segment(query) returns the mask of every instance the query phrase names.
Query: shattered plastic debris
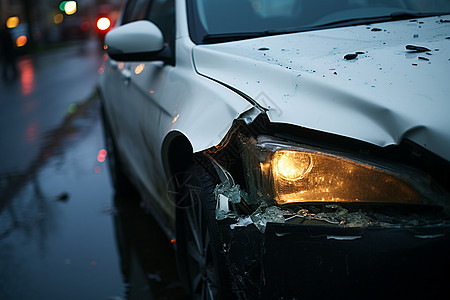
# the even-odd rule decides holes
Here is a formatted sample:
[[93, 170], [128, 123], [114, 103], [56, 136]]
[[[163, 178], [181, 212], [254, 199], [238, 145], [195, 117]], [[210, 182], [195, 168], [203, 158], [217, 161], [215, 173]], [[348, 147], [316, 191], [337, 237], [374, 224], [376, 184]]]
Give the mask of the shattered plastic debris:
[[253, 222], [250, 216], [244, 216], [246, 217], [241, 217], [239, 218], [237, 223], [231, 224], [230, 227], [232, 229], [234, 229], [238, 227], [245, 227], [251, 224], [253, 224]]
[[223, 195], [228, 198], [229, 198], [232, 203], [240, 203], [241, 201], [241, 196], [244, 200], [248, 197], [246, 192], [241, 190], [239, 185], [237, 184], [233, 185], [228, 180], [227, 182], [217, 185], [214, 192], [216, 197], [217, 198], [219, 194]]
[[300, 209], [295, 216], [303, 218], [307, 220], [314, 220], [323, 221], [335, 225], [341, 225], [347, 227], [365, 227], [370, 226], [374, 221], [366, 215], [362, 211], [356, 212], [350, 212], [346, 209], [338, 205], [328, 205], [327, 208], [335, 210], [331, 212], [321, 212], [316, 214], [312, 213], [305, 209]]
[[229, 206], [229, 198], [221, 194], [219, 194], [217, 198], [216, 214], [216, 218], [217, 220], [221, 220], [225, 219], [228, 215], [230, 211]]
[[300, 218], [304, 221], [307, 220], [311, 220], [322, 221], [334, 225], [338, 225], [348, 227], [366, 227], [371, 225], [375, 222], [373, 220], [361, 211], [355, 212], [350, 212], [346, 209], [338, 205], [326, 205], [327, 210], [333, 210], [330, 212], [323, 212], [315, 213], [311, 212], [307, 209], [303, 208], [292, 214], [292, 216], [287, 218], [287, 221], [291, 220], [295, 218]]
[[329, 239], [341, 241], [351, 241], [362, 238], [362, 236], [341, 236], [331, 235], [327, 235], [327, 239]]
[[267, 207], [263, 213], [261, 208], [258, 208], [251, 216], [251, 218], [255, 226], [263, 233], [264, 233], [268, 222], [281, 223], [285, 223], [285, 218], [284, 216], [285, 212], [279, 208], [274, 206], [270, 206], [272, 207]]
[[241, 190], [239, 184], [233, 184], [229, 181], [227, 181], [218, 185], [217, 185], [214, 191], [215, 198], [217, 202], [216, 209], [216, 220], [222, 220], [229, 217], [236, 218], [237, 216], [235, 212], [230, 210], [229, 206], [241, 202], [241, 198], [245, 200], [248, 199], [248, 195], [245, 191]]
[[292, 214], [288, 211], [284, 211], [279, 208], [274, 206], [263, 208], [265, 207], [259, 207], [254, 213], [249, 216], [241, 216], [237, 217], [237, 222], [229, 226], [232, 230], [237, 228], [244, 227], [249, 226], [247, 225], [254, 224], [257, 228], [257, 229], [263, 233], [265, 232], [266, 227], [268, 222], [279, 223], [286, 223], [285, 214]]
[[445, 234], [437, 234], [435, 235], [415, 235], [416, 238], [425, 239], [431, 239], [445, 237]]

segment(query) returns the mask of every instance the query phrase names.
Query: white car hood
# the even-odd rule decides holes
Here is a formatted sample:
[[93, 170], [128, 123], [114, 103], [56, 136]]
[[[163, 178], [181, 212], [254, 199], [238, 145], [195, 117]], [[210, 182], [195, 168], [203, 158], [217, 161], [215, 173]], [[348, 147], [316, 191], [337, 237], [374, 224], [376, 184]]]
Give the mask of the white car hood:
[[[267, 114], [272, 122], [287, 123], [362, 140], [379, 146], [398, 144], [404, 139], [409, 139], [450, 161], [450, 23], [440, 21], [450, 19], [450, 15], [416, 20], [392, 22], [282, 35], [218, 44], [195, 46], [193, 52], [195, 66], [198, 73], [234, 88], [254, 99], [259, 104], [268, 110]], [[405, 45], [423, 46], [431, 50], [426, 52], [407, 51]], [[357, 52], [365, 52], [350, 61], [343, 56]]]

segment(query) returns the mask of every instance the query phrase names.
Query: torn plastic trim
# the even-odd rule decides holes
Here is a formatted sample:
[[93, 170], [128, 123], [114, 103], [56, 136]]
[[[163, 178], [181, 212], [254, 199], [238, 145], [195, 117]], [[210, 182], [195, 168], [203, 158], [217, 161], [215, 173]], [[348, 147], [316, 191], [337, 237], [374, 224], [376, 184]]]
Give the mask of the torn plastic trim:
[[360, 239], [363, 237], [361, 236], [343, 236], [331, 235], [327, 235], [327, 239], [330, 240], [347, 241], [351, 241], [355, 240]]
[[274, 206], [266, 207], [262, 206], [257, 209], [250, 215], [239, 215], [236, 204], [241, 203], [241, 201], [248, 202], [248, 195], [245, 191], [241, 190], [240, 186], [229, 181], [225, 181], [217, 185], [214, 191], [216, 202], [216, 220], [223, 220], [228, 218], [235, 219], [236, 223], [230, 225], [231, 230], [241, 227], [245, 227], [253, 223], [263, 234], [268, 222], [285, 223], [285, 212], [278, 207]]
[[[264, 188], [271, 185], [265, 185], [260, 176], [249, 177], [247, 173], [260, 173], [260, 169], [264, 171], [261, 161], [267, 160], [267, 154], [282, 148], [291, 149], [297, 147], [300, 143], [259, 134], [263, 132], [271, 132], [268, 128], [269, 124], [262, 117], [263, 122], [255, 122], [248, 126], [244, 125], [245, 119], [241, 118], [230, 131], [227, 143], [218, 150], [205, 152], [221, 162], [214, 161], [217, 172], [222, 173], [221, 184], [217, 185], [215, 190], [216, 206], [216, 219], [220, 221], [228, 219], [228, 225], [231, 230], [243, 229], [250, 226], [256, 228], [259, 232], [264, 233], [268, 223], [300, 225], [314, 225], [361, 228], [371, 227], [390, 228], [411, 228], [423, 226], [440, 226], [450, 224], [449, 211], [441, 210], [430, 211], [430, 207], [424, 206], [426, 212], [419, 212], [418, 215], [408, 213], [410, 207], [395, 205], [398, 215], [392, 214], [388, 211], [394, 206], [386, 206], [382, 203], [376, 205], [379, 209], [374, 211], [371, 205], [367, 206], [362, 203], [342, 203], [338, 206], [334, 203], [298, 203], [286, 205], [279, 205]], [[229, 160], [231, 152], [234, 161], [239, 160], [242, 174], [235, 174], [240, 171], [234, 167], [230, 168]], [[257, 172], [252, 172], [251, 164], [258, 166]], [[316, 145], [307, 147], [325, 151]], [[439, 206], [440, 202], [435, 202], [435, 209]], [[350, 156], [356, 159], [364, 160], [360, 157]], [[255, 160], [249, 165], [247, 160]], [[262, 115], [256, 112], [255, 116]], [[337, 154], [336, 150], [330, 152]], [[232, 177], [236, 176], [237, 181]]]
[[[261, 232], [264, 234], [268, 223], [307, 225], [323, 225], [353, 228], [378, 227], [385, 228], [412, 228], [420, 226], [442, 226], [450, 224], [449, 216], [444, 214], [443, 218], [432, 213], [422, 216], [414, 214], [393, 216], [388, 214], [361, 208], [357, 209], [348, 209], [341, 205], [334, 204], [322, 205], [298, 205], [291, 207], [268, 206], [263, 200], [261, 205], [250, 214], [240, 214], [237, 205], [248, 200], [248, 195], [246, 191], [242, 190], [238, 184], [234, 184], [233, 180], [229, 180], [217, 185], [214, 191], [216, 201], [216, 220], [232, 219], [236, 222], [230, 225], [230, 229], [234, 230], [240, 228], [246, 227], [252, 224]], [[432, 237], [417, 236], [417, 238], [436, 238]], [[341, 238], [341, 240], [348, 240], [351, 238]], [[331, 239], [338, 239], [334, 237]]]
[[238, 120], [242, 120], [248, 125], [252, 123], [261, 113], [265, 113], [260, 108], [255, 106], [255, 107], [252, 108], [241, 114]]
[[211, 162], [215, 169], [222, 183], [223, 182], [229, 182], [229, 184], [234, 185], [234, 181], [232, 175], [223, 167], [212, 157], [206, 153], [205, 154]]
[[216, 220], [222, 220], [226, 218], [238, 218], [237, 210], [234, 204], [240, 203], [242, 198], [247, 199], [248, 195], [246, 192], [241, 190], [239, 185], [235, 184], [231, 181], [226, 181], [217, 185], [214, 191], [216, 202]]
[[[427, 216], [412, 215], [410, 216], [390, 216], [387, 214], [375, 213], [361, 209], [355, 211], [351, 211], [339, 205], [326, 205], [322, 207], [313, 207], [313, 209], [308, 209], [300, 207], [296, 209], [284, 209], [276, 206], [260, 207], [250, 215], [238, 215], [235, 211], [231, 211], [226, 214], [221, 214], [219, 220], [229, 218], [237, 221], [229, 226], [233, 230], [239, 228], [246, 227], [252, 224], [261, 232], [264, 233], [269, 223], [313, 226], [316, 225], [345, 228], [367, 228], [371, 227], [380, 228], [404, 228], [431, 227], [441, 227], [448, 226], [450, 222], [448, 218], [444, 220]], [[338, 236], [330, 235], [327, 239], [342, 240], [354, 240], [362, 237], [360, 236]], [[439, 234], [437, 235], [416, 235], [415, 238], [426, 239], [431, 239], [443, 237]]]

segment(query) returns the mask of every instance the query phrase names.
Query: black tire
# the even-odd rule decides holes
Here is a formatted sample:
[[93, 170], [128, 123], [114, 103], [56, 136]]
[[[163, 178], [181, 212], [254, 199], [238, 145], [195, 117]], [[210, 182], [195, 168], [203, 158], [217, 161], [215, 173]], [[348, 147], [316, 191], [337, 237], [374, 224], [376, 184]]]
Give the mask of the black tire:
[[107, 151], [108, 159], [107, 159], [112, 183], [117, 194], [135, 193], [136, 191], [133, 185], [124, 171], [123, 168], [120, 157], [111, 129], [108, 119], [106, 115], [105, 109], [103, 105], [101, 105], [101, 115], [102, 119], [104, 136], [105, 146]]
[[215, 203], [214, 192], [217, 182], [202, 166], [195, 165], [185, 173], [179, 185], [179, 195], [177, 201], [176, 221], [177, 239], [177, 257], [179, 266], [180, 276], [192, 299], [222, 299], [229, 298], [231, 289], [229, 278], [229, 272], [226, 266], [224, 254], [221, 250], [223, 244], [218, 223], [215, 217]]

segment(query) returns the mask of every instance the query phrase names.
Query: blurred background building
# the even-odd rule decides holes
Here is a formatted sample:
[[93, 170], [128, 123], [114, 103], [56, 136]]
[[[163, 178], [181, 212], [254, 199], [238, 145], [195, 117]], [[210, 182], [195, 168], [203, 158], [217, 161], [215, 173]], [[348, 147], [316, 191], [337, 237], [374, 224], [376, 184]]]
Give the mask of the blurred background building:
[[0, 21], [2, 27], [6, 25], [10, 30], [17, 47], [23, 52], [27, 52], [34, 49], [56, 44], [96, 37], [104, 35], [104, 30], [109, 30], [109, 28], [101, 30], [97, 28], [97, 22], [100, 17], [107, 17], [113, 26], [117, 19], [119, 10], [122, 4], [123, 0], [79, 0], [73, 1], [51, 0], [0, 0]]

